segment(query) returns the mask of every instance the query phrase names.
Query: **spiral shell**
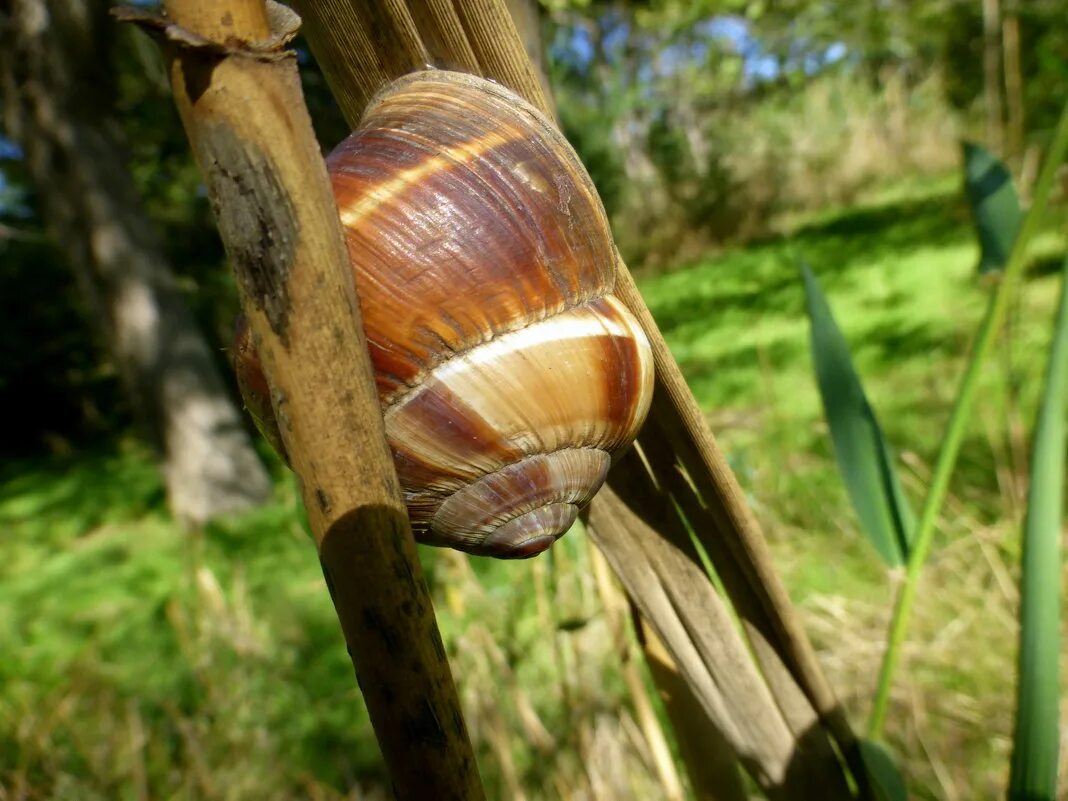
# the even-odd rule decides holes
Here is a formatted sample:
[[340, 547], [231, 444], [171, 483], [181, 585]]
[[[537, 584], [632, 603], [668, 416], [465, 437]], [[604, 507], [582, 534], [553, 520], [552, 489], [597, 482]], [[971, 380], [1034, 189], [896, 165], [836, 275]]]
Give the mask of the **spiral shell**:
[[[632, 442], [648, 411], [653, 381], [650, 347], [636, 320], [612, 294], [616, 255], [608, 223], [592, 183], [568, 142], [539, 112], [504, 87], [459, 73], [432, 71], [412, 74], [392, 84], [371, 103], [358, 129], [338, 146], [327, 161], [352, 263], [387, 434], [416, 536], [422, 541], [487, 555], [523, 558], [542, 551], [571, 526], [581, 508], [603, 484], [613, 454]], [[240, 343], [238, 376], [250, 408], [249, 390], [263, 392], [240, 361]], [[256, 403], [261, 426], [270, 412]]]

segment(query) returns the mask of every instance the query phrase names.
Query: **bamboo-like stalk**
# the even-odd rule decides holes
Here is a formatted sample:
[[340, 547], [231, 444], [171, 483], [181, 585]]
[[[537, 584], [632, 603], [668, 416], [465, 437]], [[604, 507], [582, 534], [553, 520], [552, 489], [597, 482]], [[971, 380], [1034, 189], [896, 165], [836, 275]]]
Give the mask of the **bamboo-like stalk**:
[[450, 0], [409, 0], [408, 4], [419, 33], [429, 52], [434, 54], [433, 60], [434, 66], [476, 74], [480, 72], [478, 60], [468, 41], [460, 21], [453, 8]]
[[268, 379], [286, 450], [300, 481], [325, 575], [398, 799], [480, 799], [484, 795], [387, 445], [364, 334], [335, 203], [302, 96], [294, 55], [284, 47], [297, 22], [291, 11], [262, 0], [166, 0], [167, 19], [132, 11], [125, 14], [161, 34], [178, 109], [205, 181]]
[[810, 706], [829, 735], [833, 737], [855, 776], [862, 796], [867, 792], [863, 767], [855, 735], [822, 672], [809, 641], [778, 576], [761, 531], [745, 501], [744, 494], [707, 425], [697, 403], [625, 266], [621, 265], [616, 291], [640, 319], [652, 342], [657, 371], [656, 395], [646, 431], [639, 437], [656, 478], [667, 483], [728, 590], [733, 605], [743, 623], [767, 681], [797, 734], [804, 730], [810, 715], [803, 707]]
[[[777, 702], [793, 716], [798, 703], [812, 707], [807, 715], [832, 735], [864, 787], [855, 737], [822, 672], [772, 563], [766, 543], [745, 501], [744, 495], [711, 434], [700, 411], [626, 267], [620, 261], [616, 292], [640, 319], [652, 342], [657, 369], [657, 386], [651, 417], [672, 446], [667, 458], [652, 465], [654, 474], [678, 471], [678, 462], [685, 468], [694, 487], [694, 507], [703, 510], [698, 535], [708, 551], [724, 561], [716, 565], [718, 572], [735, 574], [746, 591], [731, 598], [749, 633], [758, 632], [766, 647], [755, 648]], [[367, 101], [390, 79], [409, 72], [412, 64], [389, 46], [394, 37], [408, 38], [412, 32], [379, 26], [373, 39], [367, 34], [372, 20], [356, 1], [324, 0], [313, 3], [299, 0], [295, 4], [307, 20], [307, 39], [348, 121], [355, 126]], [[413, 21], [434, 65], [458, 60], [439, 31], [446, 27], [457, 38], [462, 31], [478, 61], [476, 72], [510, 87], [549, 114], [550, 109], [515, 28], [505, 12], [503, 0], [410, 0]], [[422, 26], [427, 5], [435, 7], [434, 30]], [[602, 525], [613, 525], [629, 512], [625, 506], [616, 514], [602, 518]]]

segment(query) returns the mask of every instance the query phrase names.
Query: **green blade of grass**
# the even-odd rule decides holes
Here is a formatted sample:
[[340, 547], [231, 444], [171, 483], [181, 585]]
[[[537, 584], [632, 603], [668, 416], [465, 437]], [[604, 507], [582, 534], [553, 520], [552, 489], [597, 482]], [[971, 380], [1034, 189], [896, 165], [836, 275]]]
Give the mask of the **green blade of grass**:
[[1000, 282], [995, 286], [985, 315], [980, 325], [948, 422], [917, 525], [912, 549], [908, 561], [905, 580], [899, 591], [892, 615], [883, 659], [869, 722], [869, 735], [874, 739], [880, 737], [886, 718], [893, 675], [901, 653], [911, 609], [916, 598], [920, 576], [934, 537], [936, 521], [947, 492], [973, 403], [978, 391], [981, 368], [992, 347], [1025, 264], [1028, 245], [1046, 208], [1057, 171], [1068, 149], [1068, 103], [1062, 111], [1034, 190], [1032, 203], [1022, 223]]
[[1065, 452], [1065, 408], [1068, 397], [1068, 257], [1063, 268], [1061, 296], [1042, 400], [1035, 429], [1027, 512], [1023, 535], [1020, 616], [1021, 627], [1017, 680], [1017, 708], [1009, 790], [1009, 801], [1055, 801], [1059, 748], [1059, 695], [1060, 575], [1061, 567], [1060, 548]]
[[852, 362], [846, 341], [836, 323], [818, 282], [807, 264], [801, 263], [800, 267], [805, 287], [807, 307], [811, 325], [811, 348], [821, 399], [833, 442], [836, 459], [850, 498], [864, 532], [880, 555], [891, 566], [903, 565], [908, 557], [914, 518], [901, 489], [894, 465], [893, 451], [887, 443]]
[[980, 274], [1002, 271], [1007, 262], [1023, 217], [1018, 196], [1008, 169], [982, 146], [965, 141], [962, 145], [964, 164], [964, 182], [981, 247], [981, 254], [978, 270]]

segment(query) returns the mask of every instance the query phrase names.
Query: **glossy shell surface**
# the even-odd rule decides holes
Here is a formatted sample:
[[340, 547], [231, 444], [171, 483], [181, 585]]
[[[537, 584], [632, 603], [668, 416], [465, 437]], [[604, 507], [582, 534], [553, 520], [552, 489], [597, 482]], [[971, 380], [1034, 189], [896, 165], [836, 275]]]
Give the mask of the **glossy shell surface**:
[[589, 177], [568, 143], [551, 123], [519, 97], [494, 83], [455, 73], [429, 71], [399, 79], [371, 103], [359, 127], [327, 159], [353, 268], [387, 433], [416, 534], [423, 541], [494, 556], [523, 557], [542, 551], [573, 524], [578, 511], [602, 485], [613, 454], [633, 441], [648, 409], [654, 380], [648, 342], [633, 316], [611, 295], [616, 255], [605, 214]]
[[358, 130], [345, 139], [327, 159], [357, 283], [380, 394], [385, 398], [417, 383], [424, 373], [452, 355], [607, 293], [613, 284], [615, 252], [608, 223], [591, 181], [566, 140], [543, 116], [512, 93], [488, 81], [448, 72], [423, 72], [399, 80], [371, 104]]

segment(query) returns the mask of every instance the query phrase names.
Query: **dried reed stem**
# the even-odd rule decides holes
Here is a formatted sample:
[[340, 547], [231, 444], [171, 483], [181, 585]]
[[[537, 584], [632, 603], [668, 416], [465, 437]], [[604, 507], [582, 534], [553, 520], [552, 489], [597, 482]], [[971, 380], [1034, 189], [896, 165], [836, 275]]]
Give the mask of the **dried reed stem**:
[[[717, 572], [735, 575], [740, 590], [731, 598], [750, 635], [757, 631], [761, 643], [755, 649], [775, 698], [799, 736], [798, 723], [807, 717], [832, 736], [863, 784], [855, 737], [821, 670], [801, 624], [774, 569], [765, 540], [745, 502], [744, 495], [718, 447], [665, 342], [624, 264], [620, 261], [616, 292], [643, 323], [652, 343], [657, 367], [657, 387], [651, 417], [672, 447], [667, 456], [651, 464], [655, 475], [677, 472], [681, 463], [693, 485], [691, 511], [701, 510], [693, 522], [698, 538], [717, 561]], [[390, 80], [413, 69], [413, 63], [391, 42], [419, 37], [433, 65], [460, 67], [504, 83], [550, 115], [551, 109], [502, 0], [408, 0], [413, 27], [396, 15], [386, 22], [368, 10], [369, 0], [299, 0], [295, 3], [306, 19], [308, 41], [348, 121], [355, 126], [367, 101]], [[602, 517], [601, 525], [620, 525], [631, 512], [625, 505]], [[811, 728], [804, 734], [818, 742], [827, 736]], [[830, 749], [817, 744], [818, 751], [830, 754]], [[368, 35], [374, 22], [376, 37]]]
[[474, 758], [414, 544], [386, 440], [361, 321], [335, 203], [303, 99], [293, 53], [284, 49], [298, 22], [287, 8], [257, 0], [166, 0], [167, 19], [134, 10], [124, 15], [159, 33], [167, 54], [176, 103], [205, 181], [265, 369], [286, 449], [298, 475], [326, 577], [396, 794], [401, 799], [479, 799], [483, 797]]

